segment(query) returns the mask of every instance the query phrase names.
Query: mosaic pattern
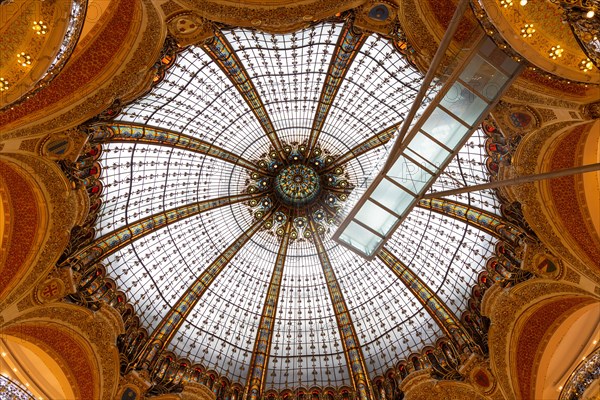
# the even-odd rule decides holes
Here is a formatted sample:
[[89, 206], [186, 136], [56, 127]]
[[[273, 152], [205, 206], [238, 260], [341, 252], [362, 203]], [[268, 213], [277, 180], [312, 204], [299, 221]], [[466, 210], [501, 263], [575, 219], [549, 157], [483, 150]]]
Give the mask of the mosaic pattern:
[[248, 202], [249, 209], [255, 218], [263, 218], [266, 209], [273, 207], [275, 211], [272, 220], [265, 223], [265, 228], [277, 236], [283, 236], [284, 226], [289, 220], [293, 227], [290, 233], [292, 240], [311, 240], [313, 230], [309, 229], [311, 223], [315, 223], [317, 233], [321, 235], [328, 233], [354, 186], [350, 182], [350, 178], [345, 172], [344, 165], [340, 165], [337, 157], [333, 157], [330, 151], [318, 147], [312, 152], [312, 157], [308, 158], [308, 148], [306, 144], [284, 144], [283, 153], [285, 157], [282, 163], [274, 150], [257, 161], [257, 166], [263, 171], [250, 173], [246, 192], [252, 194], [260, 193], [262, 197]]
[[294, 207], [302, 206], [307, 204], [313, 202], [320, 192], [320, 179], [318, 174], [310, 167], [300, 164], [293, 164], [284, 168], [275, 178], [275, 192], [280, 200], [285, 204]]
[[497, 237], [510, 243], [517, 243], [521, 233], [519, 229], [505, 222], [500, 216], [469, 206], [451, 200], [435, 199], [423, 199], [419, 201], [418, 206], [432, 210], [465, 221], [469, 224], [475, 226], [479, 229], [485, 231]]

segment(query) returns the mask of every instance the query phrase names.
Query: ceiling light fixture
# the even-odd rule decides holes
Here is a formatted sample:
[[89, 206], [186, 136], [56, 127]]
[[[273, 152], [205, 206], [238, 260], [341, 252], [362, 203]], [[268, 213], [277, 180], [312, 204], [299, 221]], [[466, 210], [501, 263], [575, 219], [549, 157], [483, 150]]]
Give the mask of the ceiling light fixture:
[[17, 54], [17, 61], [21, 66], [25, 67], [31, 64], [31, 56], [24, 52], [21, 52]]
[[44, 22], [40, 20], [41, 21], [33, 21], [33, 25], [32, 28], [38, 36], [39, 35], [45, 35], [47, 32], [47, 26]]
[[558, 58], [562, 57], [562, 52], [563, 54], [564, 50], [560, 45], [555, 45], [557, 46], [552, 46], [552, 47], [549, 52], [549, 57], [554, 60]]
[[533, 24], [525, 24], [523, 28], [521, 28], [521, 33], [522, 37], [526, 38], [531, 37], [536, 30], [534, 29]]
[[579, 67], [581, 71], [586, 72], [590, 71], [593, 69], [593, 65], [592, 61], [588, 58], [581, 60], [580, 64], [579, 62]]

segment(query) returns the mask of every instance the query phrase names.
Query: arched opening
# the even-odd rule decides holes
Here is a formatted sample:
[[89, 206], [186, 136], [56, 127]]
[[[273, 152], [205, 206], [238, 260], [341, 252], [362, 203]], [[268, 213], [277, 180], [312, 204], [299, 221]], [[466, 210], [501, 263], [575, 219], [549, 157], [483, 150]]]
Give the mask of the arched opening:
[[33, 259], [40, 249], [47, 227], [47, 212], [45, 208], [40, 206], [43, 196], [26, 171], [15, 164], [0, 159], [0, 282], [0, 298], [4, 297], [18, 282], [26, 273], [31, 266]]
[[557, 398], [571, 373], [585, 357], [593, 351], [600, 339], [600, 303], [594, 303], [577, 310], [556, 328], [549, 340], [541, 356], [537, 374], [536, 389], [536, 395], [543, 399]]
[[4, 334], [0, 339], [0, 374], [15, 382], [19, 383], [37, 399], [75, 399], [75, 395], [67, 376], [54, 357], [40, 347], [24, 339]]

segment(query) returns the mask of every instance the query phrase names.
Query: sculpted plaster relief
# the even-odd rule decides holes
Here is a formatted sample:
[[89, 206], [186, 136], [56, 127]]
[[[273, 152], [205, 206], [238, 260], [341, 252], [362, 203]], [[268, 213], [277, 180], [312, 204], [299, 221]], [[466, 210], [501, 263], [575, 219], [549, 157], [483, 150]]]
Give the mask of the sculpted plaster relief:
[[[520, 338], [516, 329], [516, 325], [519, 320], [524, 321], [527, 316], [544, 304], [562, 299], [580, 298], [586, 301], [599, 301], [592, 297], [590, 293], [580, 288], [570, 284], [542, 279], [532, 279], [509, 289], [502, 289], [497, 284], [485, 292], [481, 308], [481, 313], [491, 319], [491, 324], [488, 337], [490, 364], [493, 373], [503, 394], [508, 400], [519, 398], [516, 393], [519, 391], [513, 357], [515, 353], [514, 344], [519, 342]], [[538, 348], [529, 350], [535, 352]], [[544, 329], [542, 334], [548, 330]]]
[[[571, 248], [566, 246], [561, 234], [557, 233], [552, 222], [548, 220], [546, 213], [547, 207], [541, 197], [538, 184], [531, 183], [521, 185], [507, 189], [523, 207], [523, 213], [533, 229], [543, 243], [555, 254], [560, 254], [567, 264], [587, 275], [593, 280], [600, 281], [600, 274], [592, 269], [575, 254]], [[535, 174], [541, 161], [540, 156], [543, 152], [544, 147], [555, 137], [557, 133], [571, 126], [575, 126], [578, 122], [568, 121], [561, 121], [543, 127], [528, 134], [520, 143], [515, 153], [512, 164], [518, 176]]]
[[271, 33], [288, 33], [303, 28], [312, 22], [331, 17], [338, 13], [357, 7], [365, 3], [365, 0], [317, 0], [298, 2], [289, 2], [285, 3], [274, 1], [252, 2], [254, 1], [237, 2], [218, 0], [181, 0], [179, 4], [185, 4], [187, 9], [191, 10], [204, 19], [219, 23], [237, 26], [250, 27], [257, 27], [264, 31]]
[[[95, 42], [87, 43], [85, 49], [75, 53], [76, 58], [71, 60], [73, 68], [66, 67], [57, 78], [22, 107], [7, 111], [0, 118], [0, 140], [16, 137], [32, 136], [42, 132], [53, 132], [73, 127], [101, 112], [117, 98], [131, 98], [148, 87], [152, 77], [150, 67], [156, 62], [167, 28], [161, 21], [158, 12], [150, 0], [121, 2], [104, 26], [95, 26], [102, 29], [95, 36]], [[101, 79], [104, 65], [118, 66], [118, 71], [114, 71]], [[43, 118], [35, 120], [31, 117], [35, 111], [39, 114], [39, 110], [43, 110]], [[27, 128], [17, 128], [26, 124]], [[131, 22], [131, 26], [122, 22]]]
[[34, 259], [29, 259], [29, 270], [25, 278], [20, 280], [15, 288], [5, 295], [0, 304], [0, 311], [26, 294], [30, 292], [40, 279], [45, 279], [48, 273], [52, 268], [65, 247], [69, 237], [70, 230], [75, 223], [80, 212], [77, 194], [71, 189], [70, 185], [56, 164], [47, 161], [38, 157], [28, 156], [21, 154], [14, 154], [3, 158], [12, 162], [18, 163], [36, 177], [40, 190], [43, 194], [45, 200], [39, 204], [46, 204], [50, 214], [45, 216], [47, 227], [43, 228], [43, 240], [36, 244], [34, 248], [37, 252]]
[[167, 25], [169, 34], [175, 38], [180, 46], [185, 46], [198, 43], [212, 36], [214, 31], [212, 24], [194, 12], [190, 11], [183, 11], [167, 18]]
[[82, 307], [64, 303], [55, 303], [37, 306], [7, 322], [0, 328], [0, 332], [7, 334], [21, 336], [39, 346], [47, 349], [62, 366], [67, 377], [71, 376], [74, 390], [83, 399], [100, 399], [113, 400], [119, 380], [119, 355], [115, 344], [117, 335], [123, 332], [123, 325], [117, 312], [109, 307], [102, 307], [99, 311], [94, 313]]

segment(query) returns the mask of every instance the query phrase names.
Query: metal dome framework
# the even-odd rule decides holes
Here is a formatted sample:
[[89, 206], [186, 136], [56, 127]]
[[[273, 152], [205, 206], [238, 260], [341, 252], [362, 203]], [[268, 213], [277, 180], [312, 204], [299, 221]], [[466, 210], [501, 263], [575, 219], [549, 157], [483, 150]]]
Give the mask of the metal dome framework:
[[[282, 204], [260, 188], [261, 178], [278, 179], [273, 164], [304, 165], [319, 156], [321, 172], [344, 166], [335, 178], [347, 183], [347, 188], [332, 192], [337, 196], [364, 191], [370, 176], [379, 170], [423, 78], [389, 38], [357, 31], [349, 19], [319, 23], [293, 34], [275, 35], [239, 28], [221, 30], [203, 44], [182, 50], [162, 80], [149, 93], [125, 107], [115, 120], [95, 128], [102, 143], [102, 204], [95, 225], [97, 239], [71, 259], [84, 265], [102, 264], [133, 305], [150, 338], [137, 358], [139, 365], [153, 366], [164, 352], [171, 352], [242, 385], [250, 398], [260, 398], [264, 393], [315, 387], [351, 388], [362, 398], [371, 397], [373, 379], [445, 336], [460, 348], [474, 345], [457, 317], [466, 308], [472, 287], [494, 251], [497, 241], [516, 232], [498, 233], [500, 203], [491, 190], [448, 197], [446, 202], [422, 202], [393, 235], [378, 258], [368, 261], [331, 241], [331, 229], [311, 217], [324, 196], [305, 202]], [[484, 132], [476, 132], [433, 185], [432, 192], [486, 182]], [[335, 212], [325, 212], [329, 224], [336, 225]], [[468, 210], [477, 210], [479, 217], [465, 221]], [[286, 217], [278, 221], [275, 215], [283, 210]], [[306, 218], [304, 226], [298, 227], [297, 218]]]

